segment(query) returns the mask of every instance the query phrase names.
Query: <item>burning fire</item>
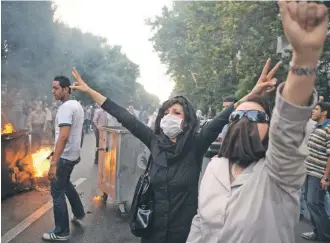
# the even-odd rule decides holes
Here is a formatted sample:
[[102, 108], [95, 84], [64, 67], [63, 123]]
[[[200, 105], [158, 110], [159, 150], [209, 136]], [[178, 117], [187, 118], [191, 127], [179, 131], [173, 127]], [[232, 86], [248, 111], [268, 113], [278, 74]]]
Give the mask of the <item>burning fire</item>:
[[102, 199], [102, 197], [100, 196], [94, 196], [93, 201], [101, 201]]
[[3, 131], [2, 129], [2, 134], [9, 134], [15, 132], [15, 130], [12, 125], [11, 123], [6, 123], [4, 126]]
[[47, 175], [48, 172], [50, 167], [50, 161], [47, 159], [46, 159], [50, 154], [53, 151], [49, 148], [43, 148], [32, 154], [33, 164], [33, 166], [35, 170], [35, 177], [42, 177], [46, 175]]

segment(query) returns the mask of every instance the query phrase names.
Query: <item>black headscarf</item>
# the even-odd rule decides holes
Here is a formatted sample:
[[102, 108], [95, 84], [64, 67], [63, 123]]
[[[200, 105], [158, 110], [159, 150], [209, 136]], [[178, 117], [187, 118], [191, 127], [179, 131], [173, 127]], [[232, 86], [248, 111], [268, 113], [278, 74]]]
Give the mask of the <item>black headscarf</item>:
[[[177, 96], [164, 102], [162, 106], [159, 110], [155, 123], [155, 133], [158, 137], [157, 143], [160, 149], [166, 152], [166, 158], [168, 163], [172, 163], [176, 161], [186, 154], [189, 150], [193, 142], [193, 139], [198, 129], [196, 113], [195, 110], [191, 104], [188, 99], [187, 99], [182, 96]], [[160, 127], [160, 122], [168, 108], [175, 104], [179, 104], [183, 107], [184, 115], [184, 123], [183, 132], [178, 135], [177, 138], [176, 143], [174, 143], [165, 135]]]
[[[257, 123], [251, 122], [245, 117], [238, 121], [233, 122], [229, 125], [228, 130], [219, 152], [218, 156], [228, 158], [230, 162], [235, 163], [240, 166], [244, 168], [248, 167], [252, 162], [256, 162], [265, 156], [268, 146], [268, 131], [262, 142], [259, 135]], [[257, 103], [263, 107], [267, 115], [271, 118], [271, 113], [269, 101], [262, 97], [257, 97], [246, 101], [249, 102], [253, 102]]]

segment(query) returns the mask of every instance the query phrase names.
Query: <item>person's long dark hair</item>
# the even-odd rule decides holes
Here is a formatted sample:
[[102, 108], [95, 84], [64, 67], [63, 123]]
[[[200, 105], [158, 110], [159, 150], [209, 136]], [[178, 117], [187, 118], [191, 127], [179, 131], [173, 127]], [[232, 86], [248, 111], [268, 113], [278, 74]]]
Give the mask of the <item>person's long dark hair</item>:
[[[195, 110], [189, 101], [189, 100], [182, 96], [176, 96], [164, 102], [159, 110], [157, 117], [155, 121], [155, 134], [160, 136], [157, 141], [158, 145], [161, 149], [166, 151], [167, 155], [167, 160], [172, 161], [176, 160], [183, 155], [188, 151], [191, 143], [192, 143], [194, 135], [196, 134], [198, 126], [197, 123], [196, 111]], [[175, 104], [179, 104], [183, 107], [184, 115], [184, 121], [183, 132], [178, 135], [176, 143], [171, 142], [169, 138], [164, 134], [160, 126], [160, 120], [164, 117], [165, 113], [170, 107]]]
[[[268, 131], [262, 142], [259, 135], [257, 123], [251, 122], [244, 116], [241, 120], [233, 122], [229, 124], [228, 130], [221, 147], [218, 156], [228, 158], [231, 163], [235, 163], [240, 166], [244, 168], [248, 167], [252, 162], [256, 162], [265, 156], [266, 151], [268, 147]], [[271, 106], [268, 98], [259, 96], [260, 97], [255, 97], [248, 100], [245, 102], [253, 102], [258, 104], [264, 108], [266, 114], [271, 118]]]

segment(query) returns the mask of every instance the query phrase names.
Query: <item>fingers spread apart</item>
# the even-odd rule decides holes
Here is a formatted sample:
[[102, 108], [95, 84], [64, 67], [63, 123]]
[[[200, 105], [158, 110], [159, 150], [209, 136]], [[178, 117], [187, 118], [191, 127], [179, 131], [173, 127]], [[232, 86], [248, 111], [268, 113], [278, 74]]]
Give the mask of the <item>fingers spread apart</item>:
[[279, 61], [272, 70], [268, 73], [267, 78], [270, 79], [273, 77], [281, 65], [281, 63], [283, 62]]
[[79, 81], [81, 78], [80, 74], [78, 72], [74, 66], [72, 70], [72, 75], [74, 76], [77, 81]]
[[267, 74], [270, 66], [271, 60], [272, 59], [268, 58], [264, 67], [261, 74], [261, 77], [267, 77]]
[[269, 58], [268, 58], [264, 67], [262, 71], [261, 75], [259, 79], [260, 80], [263, 82], [266, 82], [270, 80], [275, 74], [279, 68], [282, 62], [281, 61], [277, 63], [273, 69], [268, 73], [268, 71], [270, 67], [271, 63], [271, 59]]

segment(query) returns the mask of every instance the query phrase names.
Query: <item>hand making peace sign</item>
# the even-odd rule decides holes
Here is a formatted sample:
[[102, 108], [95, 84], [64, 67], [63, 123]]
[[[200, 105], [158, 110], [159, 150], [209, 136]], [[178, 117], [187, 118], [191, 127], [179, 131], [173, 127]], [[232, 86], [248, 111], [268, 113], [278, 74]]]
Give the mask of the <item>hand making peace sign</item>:
[[249, 96], [253, 95], [262, 95], [268, 92], [270, 92], [274, 90], [277, 82], [277, 79], [273, 77], [279, 68], [281, 64], [281, 62], [278, 62], [273, 69], [269, 72], [268, 71], [270, 67], [271, 59], [267, 59], [267, 60], [262, 72], [255, 86], [251, 92], [250, 92]]
[[90, 88], [81, 77], [76, 68], [73, 68], [72, 70], [72, 74], [76, 80], [70, 88], [73, 90], [78, 90], [88, 94], [97, 104], [101, 105], [105, 102], [106, 98], [106, 97]]
[[72, 70], [72, 74], [76, 80], [71, 87], [72, 90], [77, 90], [81, 91], [85, 93], [87, 93], [89, 89], [89, 87], [81, 77], [79, 73], [78, 72], [75, 67]]

